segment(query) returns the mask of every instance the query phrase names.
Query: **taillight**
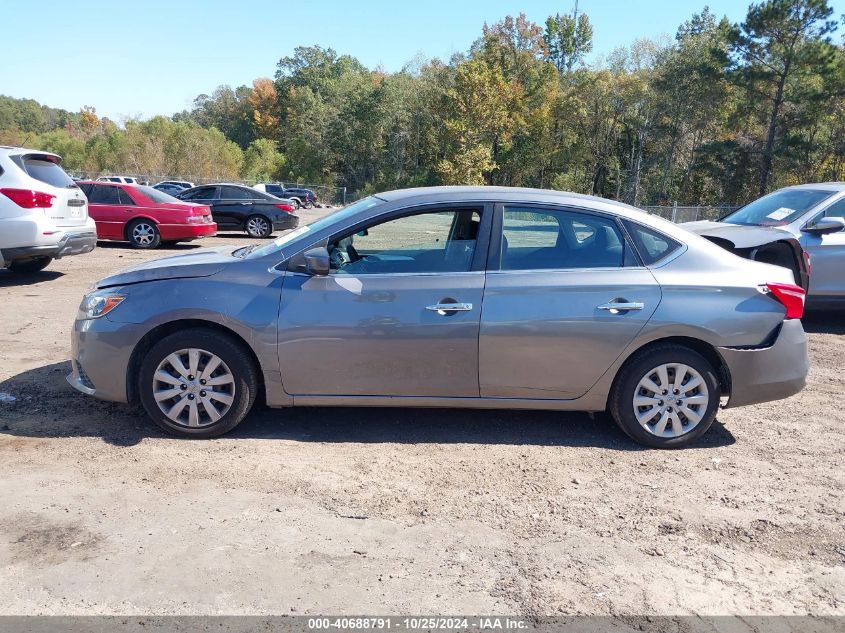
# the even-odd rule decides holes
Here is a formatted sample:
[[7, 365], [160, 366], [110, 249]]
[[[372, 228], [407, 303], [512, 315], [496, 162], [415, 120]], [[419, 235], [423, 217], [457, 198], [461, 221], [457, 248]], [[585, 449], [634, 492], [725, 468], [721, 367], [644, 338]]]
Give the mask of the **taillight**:
[[47, 193], [31, 190], [8, 188], [1, 188], [0, 192], [21, 207], [29, 209], [36, 208], [50, 208], [56, 196]]
[[801, 287], [791, 284], [781, 283], [767, 283], [766, 287], [772, 296], [786, 307], [786, 319], [798, 319], [802, 318], [804, 310], [806, 293]]
[[275, 206], [281, 210], [286, 212], [289, 213], [293, 213], [294, 211], [294, 207], [290, 205], [286, 204], [276, 204]]

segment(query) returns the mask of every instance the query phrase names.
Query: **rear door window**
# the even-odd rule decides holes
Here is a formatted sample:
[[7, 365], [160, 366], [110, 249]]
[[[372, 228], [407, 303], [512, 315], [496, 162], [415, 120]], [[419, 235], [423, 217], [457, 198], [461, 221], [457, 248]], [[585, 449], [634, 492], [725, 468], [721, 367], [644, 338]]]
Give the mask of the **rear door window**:
[[117, 187], [105, 185], [93, 185], [92, 191], [88, 197], [91, 204], [114, 205], [120, 204], [119, 191]]
[[120, 204], [125, 205], [136, 205], [135, 201], [130, 197], [129, 193], [124, 190], [120, 188], [115, 188], [118, 192]]
[[636, 264], [635, 259], [615, 221], [611, 218], [568, 210], [521, 207], [504, 207], [500, 270], [539, 270], [601, 268], [619, 268]]

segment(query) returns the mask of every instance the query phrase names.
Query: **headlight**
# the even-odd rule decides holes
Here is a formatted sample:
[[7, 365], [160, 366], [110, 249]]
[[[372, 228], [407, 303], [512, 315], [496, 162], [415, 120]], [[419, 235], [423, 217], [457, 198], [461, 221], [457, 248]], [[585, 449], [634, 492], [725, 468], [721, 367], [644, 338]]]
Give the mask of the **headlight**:
[[79, 309], [78, 319], [93, 319], [102, 317], [110, 312], [123, 302], [126, 297], [123, 295], [109, 291], [95, 291], [84, 296]]

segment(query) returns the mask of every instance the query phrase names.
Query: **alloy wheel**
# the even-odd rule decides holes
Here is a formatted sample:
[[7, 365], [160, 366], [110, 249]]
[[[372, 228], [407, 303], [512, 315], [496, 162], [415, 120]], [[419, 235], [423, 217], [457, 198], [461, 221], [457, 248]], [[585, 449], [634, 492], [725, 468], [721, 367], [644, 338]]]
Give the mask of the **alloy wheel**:
[[703, 418], [707, 410], [710, 398], [706, 382], [700, 373], [692, 367], [681, 363], [665, 363], [654, 368], [645, 374], [637, 385], [632, 402], [636, 419], [642, 428], [653, 435], [664, 438], [672, 438], [687, 434], [694, 429]]
[[132, 230], [132, 238], [134, 242], [140, 246], [149, 246], [155, 241], [155, 231], [154, 227], [146, 223], [137, 223]]
[[154, 398], [159, 408], [170, 421], [178, 425], [193, 428], [208, 426], [218, 422], [229, 410], [234, 402], [235, 390], [235, 378], [228, 366], [217, 355], [201, 349], [189, 348], [179, 350], [168, 355], [158, 366], [153, 375], [152, 388]]
[[253, 217], [248, 219], [246, 227], [249, 234], [254, 237], [263, 237], [269, 234], [270, 230], [269, 223], [262, 217]]

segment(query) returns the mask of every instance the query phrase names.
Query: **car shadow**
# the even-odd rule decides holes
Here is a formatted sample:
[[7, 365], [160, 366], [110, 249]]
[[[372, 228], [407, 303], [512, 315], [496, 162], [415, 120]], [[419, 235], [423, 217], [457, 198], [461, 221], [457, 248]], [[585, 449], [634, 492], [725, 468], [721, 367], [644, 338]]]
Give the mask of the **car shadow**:
[[[201, 244], [194, 242], [170, 244], [163, 243], [151, 252], [177, 250], [189, 250], [202, 248]], [[142, 251], [142, 249], [134, 249], [128, 242], [112, 241], [98, 241], [97, 248], [120, 250]]]
[[0, 287], [7, 287], [31, 285], [46, 282], [53, 281], [64, 276], [64, 273], [52, 270], [48, 270], [32, 273], [19, 273], [13, 272], [7, 269], [0, 269]]
[[839, 310], [814, 310], [805, 312], [802, 322], [805, 331], [812, 334], [835, 334], [840, 335], [845, 334], [845, 311]]
[[[277, 409], [257, 405], [244, 422], [225, 437], [232, 439], [284, 439], [306, 442], [339, 443], [406, 443], [411, 444], [450, 443], [597, 447], [620, 451], [649, 450], [628, 439], [606, 415], [569, 412], [502, 410], [322, 407]], [[96, 437], [116, 446], [132, 446], [149, 437], [167, 437], [135, 406], [100, 401], [77, 392], [66, 383], [65, 377], [71, 370], [70, 363], [66, 361], [28, 370], [0, 382], [0, 392], [15, 396], [15, 402], [0, 402], [0, 435], [37, 438]], [[735, 437], [717, 419], [708, 433], [690, 448], [711, 448], [735, 444]]]

